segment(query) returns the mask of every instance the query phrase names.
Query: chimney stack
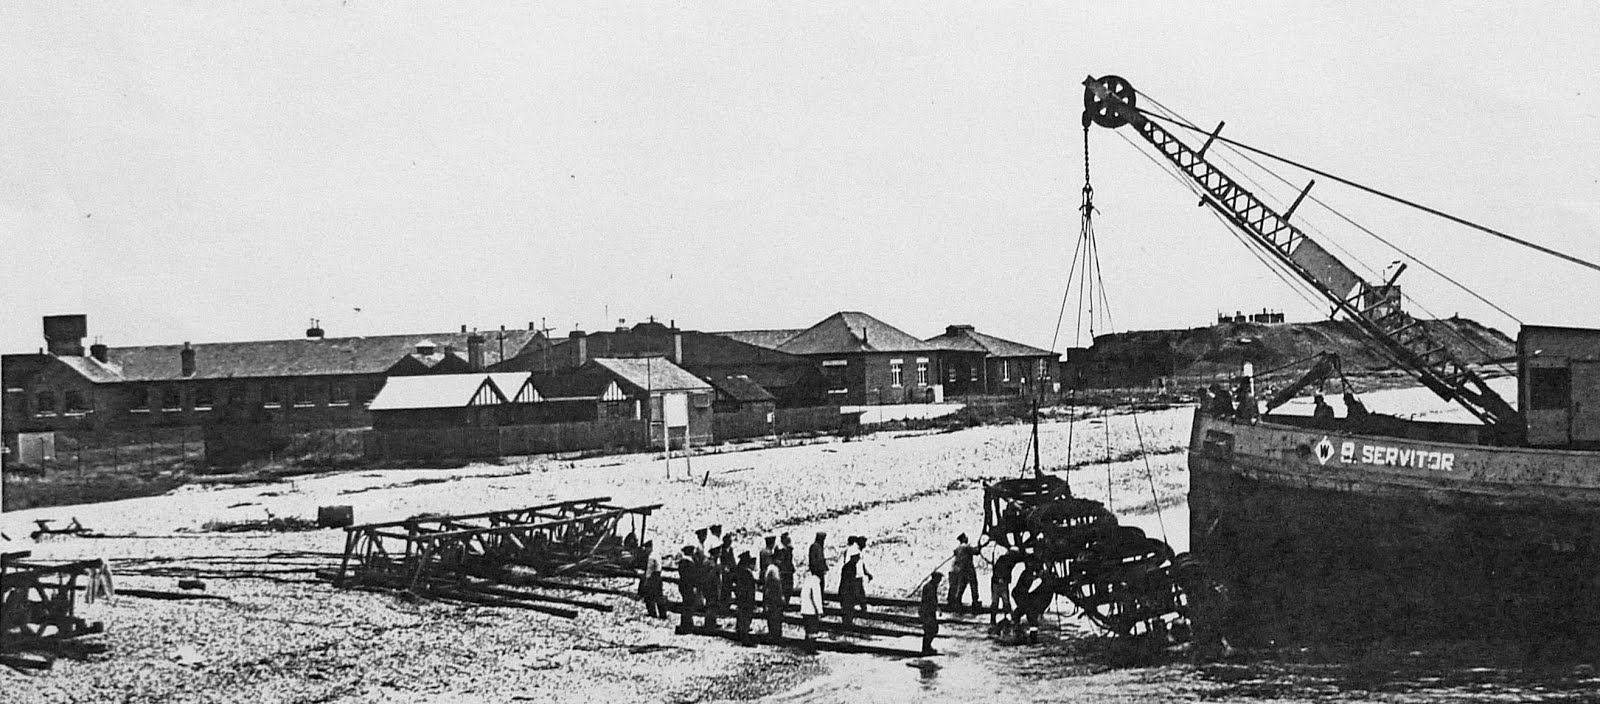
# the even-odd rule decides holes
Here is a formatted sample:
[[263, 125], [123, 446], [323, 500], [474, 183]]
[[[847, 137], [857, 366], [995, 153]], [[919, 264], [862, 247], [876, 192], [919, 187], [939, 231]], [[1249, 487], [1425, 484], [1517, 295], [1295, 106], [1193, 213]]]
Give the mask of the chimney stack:
[[189, 342], [185, 341], [184, 346], [180, 352], [181, 376], [186, 377], [193, 376], [196, 372], [195, 350], [191, 347]]
[[97, 342], [90, 346], [90, 355], [96, 360], [102, 363], [108, 363], [108, 347], [102, 343]]
[[576, 365], [581, 366], [587, 361], [587, 340], [585, 332], [581, 330], [575, 330], [569, 333], [569, 340], [573, 340], [576, 345]]
[[484, 367], [484, 355], [483, 344], [486, 339], [475, 330], [467, 337], [468, 361], [470, 370], [474, 372], [482, 371]]
[[320, 326], [320, 321], [316, 319], [312, 319], [309, 326], [305, 332], [305, 336], [309, 339], [323, 339], [325, 335], [324, 331]]
[[683, 365], [683, 341], [681, 331], [673, 330], [673, 348], [671, 361], [676, 364]]
[[84, 354], [83, 340], [87, 335], [87, 317], [82, 314], [43, 316], [43, 330], [49, 354], [57, 356], [80, 356]]

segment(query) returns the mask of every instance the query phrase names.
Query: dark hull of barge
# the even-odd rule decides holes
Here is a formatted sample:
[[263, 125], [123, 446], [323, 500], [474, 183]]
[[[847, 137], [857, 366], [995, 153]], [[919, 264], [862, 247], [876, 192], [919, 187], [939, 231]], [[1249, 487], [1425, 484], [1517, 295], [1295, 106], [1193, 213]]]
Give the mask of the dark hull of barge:
[[1192, 550], [1228, 595], [1200, 615], [1236, 644], [1482, 638], [1600, 640], [1600, 452], [1494, 447], [1476, 444], [1478, 427], [1373, 417], [1361, 423], [1269, 416], [1254, 424], [1197, 412], [1189, 450]]

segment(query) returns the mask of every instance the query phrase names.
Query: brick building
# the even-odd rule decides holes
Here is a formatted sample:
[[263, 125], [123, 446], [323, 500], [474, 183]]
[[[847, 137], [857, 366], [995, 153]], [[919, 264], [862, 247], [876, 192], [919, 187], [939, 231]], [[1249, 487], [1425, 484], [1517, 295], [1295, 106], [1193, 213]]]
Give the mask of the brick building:
[[197, 426], [218, 423], [263, 423], [298, 428], [365, 426], [372, 420], [366, 406], [391, 376], [472, 371], [546, 344], [543, 334], [530, 330], [445, 333], [327, 338], [315, 327], [303, 339], [118, 347], [96, 344], [85, 350], [83, 342], [88, 333], [85, 315], [45, 317], [46, 348], [37, 353], [3, 356], [3, 417], [7, 439], [19, 432]]
[[754, 345], [774, 345], [777, 351], [813, 360], [820, 365], [829, 404], [854, 405], [918, 403], [943, 399], [941, 349], [862, 312], [838, 312], [804, 330], [752, 330], [717, 333], [725, 337]]
[[709, 380], [741, 375], [770, 393], [778, 406], [787, 408], [821, 405], [827, 400], [821, 372], [814, 361], [767, 347], [749, 344], [717, 334], [679, 329], [675, 326], [651, 321], [606, 332], [588, 333], [576, 331], [546, 347], [531, 348], [491, 367], [495, 371], [525, 371], [544, 375], [577, 369], [594, 359], [665, 358], [699, 378]]
[[943, 350], [944, 385], [946, 395], [980, 394], [1040, 396], [1058, 392], [1058, 355], [1052, 352], [977, 332], [972, 325], [950, 325], [944, 334], [925, 341]]

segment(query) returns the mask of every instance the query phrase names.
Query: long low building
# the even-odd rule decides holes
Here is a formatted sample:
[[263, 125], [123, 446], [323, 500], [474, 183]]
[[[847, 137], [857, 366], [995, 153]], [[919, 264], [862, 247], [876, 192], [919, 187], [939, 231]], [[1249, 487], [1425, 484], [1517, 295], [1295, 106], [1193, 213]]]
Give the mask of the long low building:
[[197, 426], [215, 422], [278, 424], [303, 427], [354, 427], [371, 423], [367, 406], [389, 377], [481, 369], [545, 344], [544, 334], [529, 329], [330, 338], [314, 327], [301, 339], [115, 347], [97, 343], [85, 350], [83, 342], [88, 335], [86, 315], [69, 315], [44, 318], [46, 348], [35, 354], [10, 354], [0, 360], [4, 373], [3, 419], [7, 435], [22, 432]]

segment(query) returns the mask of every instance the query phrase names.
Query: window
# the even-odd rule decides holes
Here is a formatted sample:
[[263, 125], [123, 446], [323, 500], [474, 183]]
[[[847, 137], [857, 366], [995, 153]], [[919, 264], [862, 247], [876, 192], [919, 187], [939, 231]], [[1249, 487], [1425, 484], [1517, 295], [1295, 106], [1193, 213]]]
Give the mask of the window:
[[1040, 381], [1050, 379], [1049, 366], [1044, 358], [1037, 361], [1037, 367], [1036, 376]]
[[147, 387], [143, 386], [131, 386], [126, 389], [124, 399], [129, 413], [137, 414], [148, 413], [150, 409], [149, 391]]
[[65, 409], [68, 414], [82, 414], [90, 412], [92, 408], [87, 398], [81, 391], [70, 390], [65, 393]]
[[969, 382], [975, 382], [979, 381], [979, 369], [977, 363], [969, 367], [970, 375]]
[[36, 411], [36, 416], [53, 416], [57, 414], [56, 397], [54, 393], [50, 391], [41, 391], [36, 393], [35, 397]]
[[891, 384], [894, 388], [903, 386], [903, 360], [897, 359], [890, 360], [890, 368]]
[[164, 412], [178, 412], [183, 410], [183, 403], [181, 390], [177, 386], [169, 385], [162, 388], [161, 407]]
[[916, 361], [916, 366], [917, 386], [928, 386], [929, 374], [929, 360], [926, 358], [918, 358]]
[[1571, 388], [1570, 369], [1566, 367], [1534, 367], [1529, 369], [1529, 405], [1532, 410], [1567, 410], [1571, 402]]
[[281, 389], [275, 384], [268, 384], [262, 386], [261, 396], [263, 407], [268, 408], [279, 408], [282, 404]]
[[330, 405], [337, 406], [348, 406], [350, 402], [351, 393], [349, 384], [342, 382], [336, 382], [331, 385], [329, 393]]
[[216, 397], [217, 395], [215, 387], [210, 385], [204, 385], [196, 388], [194, 394], [194, 406], [196, 411], [208, 411], [217, 405]]
[[301, 387], [289, 386], [293, 393], [293, 405], [297, 408], [310, 408], [316, 406], [316, 387], [308, 383]]
[[823, 360], [822, 365], [822, 370], [829, 394], [844, 394], [848, 392], [848, 386], [845, 379], [845, 375], [848, 364], [846, 360]]
[[1001, 370], [1001, 381], [1010, 381], [1010, 369], [1009, 360], [1001, 360], [1000, 364]]

